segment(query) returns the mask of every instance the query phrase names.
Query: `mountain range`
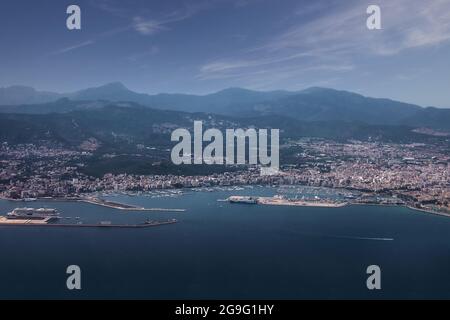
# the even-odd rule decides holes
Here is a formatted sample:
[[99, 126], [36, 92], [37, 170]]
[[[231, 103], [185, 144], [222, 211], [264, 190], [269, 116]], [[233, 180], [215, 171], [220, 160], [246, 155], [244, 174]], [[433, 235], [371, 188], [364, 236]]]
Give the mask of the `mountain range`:
[[98, 87], [85, 89], [72, 93], [66, 93], [64, 94], [38, 91], [31, 87], [15, 86], [4, 88], [0, 88], [0, 106], [8, 106], [8, 110], [14, 111], [14, 106], [29, 105], [33, 105], [56, 102], [59, 100], [65, 101], [67, 99], [78, 101], [99, 101], [122, 102], [133, 102], [152, 108], [173, 110], [191, 112], [211, 112], [219, 114], [230, 114], [230, 107], [238, 109], [241, 105], [247, 107], [268, 101], [273, 101], [294, 94], [287, 91], [260, 92], [237, 88], [231, 88], [212, 94], [203, 96], [184, 94], [162, 94], [152, 95], [137, 93], [128, 89], [121, 82], [115, 82]]
[[393, 125], [410, 126], [415, 128], [424, 127], [436, 130], [450, 130], [450, 109], [442, 109], [431, 107], [424, 108], [416, 105], [386, 99], [372, 98], [350, 92], [316, 87], [297, 92], [281, 91], [260, 92], [238, 88], [232, 88], [208, 95], [168, 94], [151, 95], [133, 92], [121, 83], [116, 82], [102, 86], [65, 94], [38, 91], [29, 87], [17, 86], [5, 88], [0, 88], [0, 113], [25, 113], [34, 114], [63, 113], [79, 110], [85, 110], [102, 108], [112, 103], [117, 106], [125, 107], [138, 105], [154, 109], [188, 112], [200, 112], [237, 117], [243, 117], [281, 116], [304, 122], [358, 122], [370, 125]]
[[[91, 176], [101, 176], [106, 173], [165, 174], [205, 174], [224, 171], [223, 167], [216, 168], [191, 166], [179, 167], [169, 162], [170, 150], [173, 145], [170, 135], [178, 127], [192, 130], [195, 119], [203, 121], [205, 129], [214, 127], [223, 130], [230, 128], [279, 128], [282, 146], [298, 138], [312, 137], [346, 141], [350, 139], [399, 143], [423, 142], [448, 147], [450, 138], [450, 109], [427, 108], [385, 99], [368, 98], [354, 93], [322, 88], [312, 88], [298, 92], [278, 91], [260, 92], [234, 88], [203, 96], [176, 94], [151, 95], [135, 93], [118, 82], [101, 87], [92, 88], [69, 94], [41, 92], [25, 87], [12, 87], [0, 90], [0, 143], [6, 142], [10, 145], [29, 143], [40, 145], [57, 145], [93, 152], [93, 156], [88, 158], [82, 171]], [[302, 151], [295, 146], [282, 149], [280, 163], [295, 163], [297, 153]]]

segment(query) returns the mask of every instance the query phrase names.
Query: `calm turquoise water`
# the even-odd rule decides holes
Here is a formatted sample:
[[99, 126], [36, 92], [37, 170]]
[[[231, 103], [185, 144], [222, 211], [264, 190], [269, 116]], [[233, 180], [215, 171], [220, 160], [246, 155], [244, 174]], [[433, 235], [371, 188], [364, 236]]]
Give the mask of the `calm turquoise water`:
[[[237, 191], [190, 192], [178, 197], [114, 196], [109, 199], [151, 207], [187, 208], [186, 213], [131, 213], [80, 203], [54, 202], [17, 203], [0, 201], [0, 212], [5, 213], [18, 206], [55, 207], [66, 217], [80, 217], [83, 222], [111, 221], [115, 223], [136, 223], [151, 219], [177, 218], [180, 222], [175, 225], [144, 229], [71, 229], [0, 227], [0, 298], [121, 298], [224, 299], [371, 298], [450, 298], [450, 218], [435, 216], [397, 207], [354, 206], [337, 209], [235, 205], [216, 201], [234, 194], [251, 195], [271, 195], [278, 192], [273, 188], [256, 188]], [[75, 292], [66, 290], [66, 267], [74, 263], [82, 268], [82, 290]], [[373, 264], [380, 265], [382, 272], [382, 290], [375, 292], [366, 289], [366, 267]]]

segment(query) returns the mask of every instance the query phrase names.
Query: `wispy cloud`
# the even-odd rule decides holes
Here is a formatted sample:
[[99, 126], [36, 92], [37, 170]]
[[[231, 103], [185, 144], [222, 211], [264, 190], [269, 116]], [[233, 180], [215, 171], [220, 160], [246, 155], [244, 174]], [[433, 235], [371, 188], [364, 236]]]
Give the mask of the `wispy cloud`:
[[358, 50], [368, 53], [384, 55], [395, 54], [407, 49], [424, 46], [435, 45], [450, 40], [450, 2], [446, 0], [429, 0], [425, 2], [421, 0], [377, 0], [382, 10], [382, 20], [383, 30], [377, 31], [368, 31], [365, 23], [367, 16], [365, 10], [368, 4], [360, 1], [351, 0], [333, 10], [325, 9], [321, 17], [306, 24], [301, 23], [292, 27], [284, 33], [273, 39], [263, 47], [272, 52], [287, 49], [316, 50], [343, 53], [354, 52]]
[[184, 6], [173, 11], [166, 13], [159, 13], [157, 17], [151, 16], [146, 16], [138, 15], [133, 17], [132, 27], [138, 32], [143, 35], [152, 35], [165, 30], [170, 30], [169, 25], [178, 22], [188, 19], [194, 16], [204, 10], [212, 6], [212, 5], [219, 0], [211, 0], [207, 1], [186, 2]]
[[[130, 23], [124, 25], [92, 36], [91, 39], [75, 45], [63, 48], [52, 53], [49, 55], [61, 55], [96, 43], [103, 39], [108, 38], [123, 32], [134, 30], [143, 35], [153, 35], [162, 31], [169, 30], [169, 24], [181, 21], [191, 18], [201, 11], [206, 9], [216, 2], [225, 0], [216, 0], [188, 2], [181, 7], [169, 12], [163, 13], [159, 12], [156, 17], [134, 15], [133, 10], [130, 10], [130, 7], [125, 7], [118, 2], [113, 0], [97, 0], [89, 2], [91, 5], [108, 13], [122, 18], [126, 20], [131, 19]], [[154, 45], [149, 51], [143, 52], [129, 56], [127, 59], [131, 61], [135, 61], [145, 56], [156, 54], [159, 49]]]
[[95, 44], [95, 41], [93, 40], [89, 40], [72, 46], [66, 47], [52, 53], [51, 55], [58, 55], [70, 52], [81, 48]]
[[[254, 74], [262, 75], [259, 71], [263, 69], [267, 76], [274, 78], [299, 77], [310, 71], [335, 73], [350, 71], [358, 67], [355, 57], [384, 57], [396, 55], [406, 50], [439, 45], [450, 41], [450, 0], [377, 0], [382, 9], [382, 30], [368, 30], [366, 26], [366, 11], [369, 1], [352, 0], [344, 1], [326, 1], [329, 7], [323, 6], [324, 1], [317, 1], [314, 5], [294, 11], [293, 15], [306, 15], [305, 10], [316, 15], [314, 19], [299, 19], [286, 30], [272, 37], [257, 47], [248, 48], [228, 57], [210, 61], [200, 67], [198, 78], [206, 80], [223, 78], [248, 79]], [[276, 76], [280, 72], [285, 74]]]
[[134, 30], [143, 35], [153, 35], [162, 31], [170, 30], [169, 25], [181, 21], [188, 19], [194, 16], [198, 13], [214, 5], [215, 3], [228, 1], [230, 0], [191, 0], [185, 1], [181, 4], [174, 5], [172, 10], [168, 9], [162, 10], [154, 3], [155, 10], [152, 10], [153, 4], [150, 2], [142, 6], [135, 5], [131, 6], [119, 0], [91, 0], [91, 5], [107, 13], [129, 21], [129, 23], [125, 28], [128, 30]]
[[133, 18], [133, 26], [136, 31], [143, 35], [152, 35], [161, 31], [165, 30], [169, 29], [163, 25], [167, 23], [167, 22], [162, 21], [152, 20], [145, 19], [139, 16]]

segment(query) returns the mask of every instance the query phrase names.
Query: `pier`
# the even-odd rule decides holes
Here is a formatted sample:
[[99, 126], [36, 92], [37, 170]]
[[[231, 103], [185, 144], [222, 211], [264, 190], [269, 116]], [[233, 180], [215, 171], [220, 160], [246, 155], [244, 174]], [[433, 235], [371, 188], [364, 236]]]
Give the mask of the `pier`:
[[71, 224], [49, 223], [42, 222], [40, 223], [33, 223], [28, 220], [26, 221], [10, 223], [11, 222], [5, 222], [5, 220], [0, 220], [0, 227], [42, 227], [65, 228], [114, 228], [127, 229], [145, 228], [156, 227], [166, 225], [171, 225], [179, 222], [175, 219], [166, 221], [153, 221], [148, 223], [136, 224], [82, 224]]
[[88, 198], [83, 198], [78, 200], [79, 202], [83, 202], [91, 204], [119, 210], [130, 211], [134, 211], [157, 212], [169, 212], [173, 213], [174, 212], [180, 213], [186, 211], [186, 209], [160, 208], [147, 208], [116, 202], [108, 201], [97, 198], [90, 197]]

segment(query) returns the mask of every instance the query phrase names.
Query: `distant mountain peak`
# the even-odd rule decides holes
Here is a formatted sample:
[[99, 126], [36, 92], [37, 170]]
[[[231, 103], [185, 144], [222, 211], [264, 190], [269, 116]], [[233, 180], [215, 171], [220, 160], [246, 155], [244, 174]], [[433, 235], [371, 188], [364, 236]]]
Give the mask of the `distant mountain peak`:
[[317, 94], [322, 93], [340, 93], [357, 94], [355, 93], [343, 90], [339, 90], [330, 88], [322, 87], [314, 86], [316, 87], [310, 87], [301, 91], [301, 93], [313, 93]]
[[106, 84], [102, 86], [97, 87], [96, 89], [101, 89], [118, 90], [124, 90], [129, 91], [129, 89], [121, 82], [112, 82], [107, 84]]
[[239, 87], [230, 87], [225, 89], [224, 89], [214, 93], [212, 93], [212, 95], [223, 94], [228, 94], [245, 93], [252, 93], [257, 91], [255, 91]]
[[113, 82], [97, 87], [90, 88], [78, 91], [74, 93], [65, 96], [69, 97], [73, 100], [99, 100], [122, 101], [135, 101], [134, 97], [138, 94], [128, 89], [123, 83], [119, 82]]
[[212, 94], [218, 94], [229, 93], [234, 94], [238, 93], [249, 94], [264, 94], [277, 93], [277, 92], [281, 93], [285, 93], [287, 94], [291, 92], [283, 90], [263, 91], [250, 89], [239, 87], [230, 87], [225, 89], [224, 89]]
[[309, 87], [301, 91], [304, 92], [315, 92], [324, 91], [333, 90], [335, 89], [324, 88], [326, 87], [312, 86], [314, 87]]

